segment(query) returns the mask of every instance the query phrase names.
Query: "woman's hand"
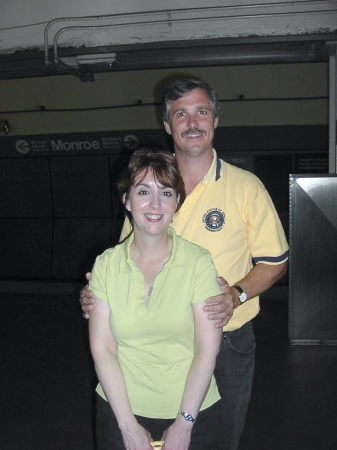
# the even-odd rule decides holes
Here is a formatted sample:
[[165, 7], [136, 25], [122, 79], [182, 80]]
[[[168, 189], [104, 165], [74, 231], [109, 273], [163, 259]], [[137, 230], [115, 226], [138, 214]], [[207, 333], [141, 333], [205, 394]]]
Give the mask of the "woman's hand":
[[191, 438], [191, 434], [193, 426], [193, 423], [187, 421], [180, 416], [178, 416], [171, 426], [164, 431], [162, 439], [165, 441], [162, 450], [188, 450]]
[[152, 440], [151, 434], [144, 428], [140, 424], [136, 423], [132, 428], [124, 429], [126, 430], [121, 430], [124, 444], [126, 450], [153, 450], [150, 443]]

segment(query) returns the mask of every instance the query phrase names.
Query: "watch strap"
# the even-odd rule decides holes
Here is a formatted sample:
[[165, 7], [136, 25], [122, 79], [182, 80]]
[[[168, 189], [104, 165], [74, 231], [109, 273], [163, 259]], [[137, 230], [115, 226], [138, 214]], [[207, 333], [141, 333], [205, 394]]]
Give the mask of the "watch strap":
[[241, 286], [237, 285], [233, 285], [233, 289], [234, 287], [239, 293], [239, 300], [242, 304], [243, 303], [247, 300], [247, 295], [243, 288]]
[[240, 295], [243, 293], [244, 293], [243, 287], [242, 289], [241, 286], [237, 285], [233, 285], [233, 289], [234, 288], [238, 291]]

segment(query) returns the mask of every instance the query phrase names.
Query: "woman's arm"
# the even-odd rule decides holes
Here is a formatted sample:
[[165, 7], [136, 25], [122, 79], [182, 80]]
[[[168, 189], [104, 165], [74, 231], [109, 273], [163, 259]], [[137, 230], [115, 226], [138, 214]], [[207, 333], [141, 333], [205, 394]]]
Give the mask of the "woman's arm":
[[[207, 316], [203, 310], [205, 302], [199, 302], [193, 304], [195, 335], [195, 353], [187, 378], [183, 396], [180, 407], [181, 411], [191, 414], [195, 419], [198, 414], [205, 395], [208, 389], [215, 366], [217, 355], [219, 351], [222, 334], [222, 330], [213, 326], [212, 321], [208, 320]], [[179, 414], [174, 422], [164, 433], [163, 438], [165, 442], [163, 450], [187, 450], [189, 446], [193, 423], [186, 420]]]
[[124, 444], [127, 450], [151, 450], [151, 436], [144, 428], [139, 425], [131, 409], [128, 398], [124, 380], [117, 356], [117, 344], [110, 330], [109, 315], [109, 307], [107, 303], [100, 299], [96, 298], [95, 308], [90, 315], [89, 324], [89, 334], [91, 351], [95, 365], [96, 373], [111, 407], [115, 415], [124, 440]]

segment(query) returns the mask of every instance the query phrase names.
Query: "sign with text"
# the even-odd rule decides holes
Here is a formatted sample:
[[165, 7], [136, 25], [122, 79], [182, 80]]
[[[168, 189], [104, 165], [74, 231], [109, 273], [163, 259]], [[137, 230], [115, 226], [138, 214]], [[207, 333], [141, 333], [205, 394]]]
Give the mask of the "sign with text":
[[114, 154], [119, 154], [125, 151], [132, 151], [142, 146], [155, 145], [158, 147], [167, 147], [165, 140], [165, 134], [160, 130], [141, 130], [139, 131], [111, 132], [79, 133], [47, 135], [3, 137], [0, 141], [0, 157], [20, 157], [43, 156], [63, 156], [67, 154], [71, 155]]
[[321, 173], [329, 173], [329, 163], [328, 154], [319, 154], [299, 154], [295, 155], [295, 164], [294, 173], [302, 174]]

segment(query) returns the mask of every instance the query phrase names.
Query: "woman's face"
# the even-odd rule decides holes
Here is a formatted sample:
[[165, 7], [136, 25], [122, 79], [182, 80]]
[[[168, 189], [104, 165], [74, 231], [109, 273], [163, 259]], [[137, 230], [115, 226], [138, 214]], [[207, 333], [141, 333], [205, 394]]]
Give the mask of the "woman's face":
[[166, 234], [167, 228], [171, 222], [174, 214], [177, 208], [178, 199], [175, 190], [169, 187], [165, 187], [155, 179], [150, 169], [142, 180], [142, 173], [136, 178], [135, 183], [130, 189], [128, 198], [125, 202], [126, 209], [130, 211], [132, 215], [135, 232], [140, 231], [149, 235], [155, 235]]

